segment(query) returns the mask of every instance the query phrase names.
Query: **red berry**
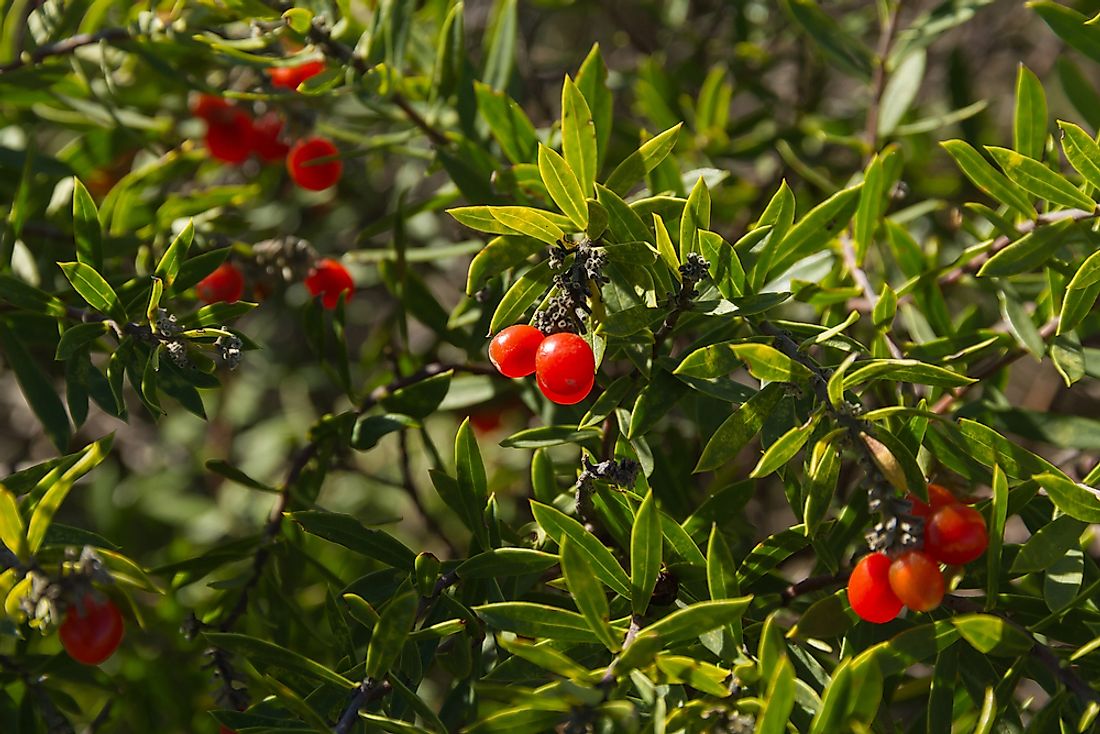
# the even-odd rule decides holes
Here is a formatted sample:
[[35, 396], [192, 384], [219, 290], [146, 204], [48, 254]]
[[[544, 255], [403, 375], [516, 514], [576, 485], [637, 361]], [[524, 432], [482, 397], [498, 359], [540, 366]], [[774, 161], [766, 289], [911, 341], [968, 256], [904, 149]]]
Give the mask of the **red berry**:
[[938, 561], [948, 564], [965, 564], [977, 559], [985, 550], [988, 544], [988, 538], [985, 520], [979, 511], [972, 507], [956, 503], [938, 509], [926, 520], [924, 538], [926, 552]]
[[547, 398], [558, 404], [574, 404], [586, 398], [594, 384], [595, 362], [591, 346], [577, 334], [562, 332], [546, 337], [538, 347], [535, 361], [537, 385]]
[[230, 263], [224, 263], [196, 285], [196, 296], [205, 303], [225, 302], [230, 303], [236, 302], [242, 297], [244, 288], [244, 279], [238, 268]]
[[893, 620], [901, 610], [903, 604], [891, 588], [890, 577], [891, 560], [883, 553], [875, 552], [862, 557], [851, 573], [847, 592], [850, 605], [857, 615], [865, 621], [882, 624]]
[[543, 333], [533, 326], [520, 324], [508, 327], [500, 331], [491, 341], [489, 347], [489, 358], [493, 365], [506, 377], [515, 378], [525, 377], [536, 371], [536, 354], [545, 337]]
[[337, 156], [337, 149], [330, 140], [320, 137], [313, 137], [299, 141], [291, 148], [287, 157], [287, 166], [291, 177], [297, 185], [308, 190], [319, 191], [336, 184], [342, 174], [342, 162]]
[[895, 559], [889, 568], [889, 582], [891, 590], [906, 606], [915, 611], [922, 612], [931, 611], [939, 606], [944, 595], [945, 586], [943, 576], [938, 563], [925, 552], [913, 550], [905, 552]]
[[941, 507], [957, 503], [957, 499], [951, 492], [941, 485], [935, 484], [928, 484], [928, 490], [929, 504], [920, 500], [910, 493], [907, 498], [912, 503], [912, 509], [911, 513], [915, 516], [926, 517], [933, 512]]
[[352, 297], [354, 290], [354, 283], [346, 268], [340, 263], [333, 259], [325, 258], [316, 264], [304, 281], [313, 296], [322, 295], [322, 306], [327, 309], [333, 309], [337, 306], [341, 294], [347, 292], [347, 301]]
[[263, 161], [271, 162], [284, 159], [290, 148], [281, 138], [283, 127], [283, 121], [278, 114], [272, 111], [267, 113], [253, 122], [252, 131], [252, 148]]
[[227, 119], [223, 120], [220, 115], [208, 119], [205, 143], [212, 156], [224, 162], [235, 164], [243, 163], [252, 152], [253, 130], [252, 121], [244, 111], [230, 107]]
[[191, 111], [194, 116], [209, 122], [224, 122], [230, 119], [232, 112], [232, 105], [221, 97], [207, 94], [198, 94], [191, 104]]
[[59, 630], [59, 635], [62, 645], [71, 658], [86, 665], [97, 665], [109, 658], [119, 645], [123, 636], [124, 626], [122, 615], [114, 603], [109, 598], [100, 603], [91, 595], [87, 595], [80, 601], [69, 608]]
[[325, 62], [315, 59], [293, 67], [270, 67], [267, 71], [273, 86], [295, 90], [306, 80], [322, 72], [325, 67]]
[[237, 734], [237, 732], [224, 725], [220, 725], [219, 734]]

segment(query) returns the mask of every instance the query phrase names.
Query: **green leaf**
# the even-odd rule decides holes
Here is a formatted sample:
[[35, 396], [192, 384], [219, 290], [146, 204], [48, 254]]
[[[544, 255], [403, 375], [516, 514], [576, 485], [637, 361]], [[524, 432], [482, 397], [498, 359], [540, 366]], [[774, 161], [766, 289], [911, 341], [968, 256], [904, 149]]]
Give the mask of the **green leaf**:
[[924, 49], [919, 49], [905, 56], [897, 65], [889, 77], [881, 98], [878, 125], [878, 136], [883, 137], [889, 136], [896, 128], [912, 104], [919, 90], [924, 76], [927, 57]]
[[585, 97], [574, 82], [567, 75], [564, 80], [561, 103], [562, 115], [561, 123], [562, 149], [565, 162], [574, 173], [585, 198], [593, 195], [597, 171], [597, 140], [596, 129], [590, 109]]
[[833, 65], [845, 73], [864, 80], [870, 80], [873, 66], [873, 55], [859, 40], [842, 30], [836, 22], [820, 8], [816, 0], [783, 0], [783, 5], [788, 14], [809, 34]]
[[5, 320], [0, 319], [0, 349], [7, 364], [13, 372], [27, 403], [42, 424], [43, 429], [54, 445], [62, 452], [67, 450], [71, 437], [71, 429], [69, 417], [61, 400], [55, 391], [46, 371], [36, 364], [24, 345]]
[[548, 570], [558, 563], [559, 559], [557, 555], [526, 548], [496, 548], [484, 552], [463, 561], [454, 571], [462, 579], [477, 579], [525, 575], [539, 573]]
[[787, 657], [783, 656], [770, 676], [767, 687], [767, 695], [764, 700], [764, 711], [757, 721], [756, 734], [784, 734], [787, 730], [787, 722], [794, 707], [796, 687], [796, 678], [793, 666]]
[[359, 451], [366, 451], [374, 448], [385, 435], [408, 428], [417, 427], [416, 422], [407, 416], [395, 414], [361, 416], [356, 422], [351, 434], [350, 447]]
[[96, 270], [103, 269], [102, 232], [97, 209], [93, 199], [79, 178], [74, 177], [73, 202], [74, 236], [78, 261]]
[[631, 569], [631, 601], [634, 614], [644, 615], [651, 599], [661, 567], [662, 557], [662, 536], [660, 512], [656, 505], [652, 489], [640, 505], [634, 520], [631, 537], [630, 553]]
[[1056, 507], [1068, 515], [1088, 523], [1100, 523], [1100, 492], [1094, 488], [1074, 483], [1062, 475], [1051, 473], [1039, 473], [1034, 478], [1046, 492]]
[[518, 32], [518, 19], [517, 0], [501, 0], [495, 4], [489, 26], [484, 35], [485, 44], [482, 80], [494, 89], [502, 90], [507, 87], [512, 75], [516, 53], [516, 47]]
[[260, 491], [272, 493], [279, 492], [276, 488], [258, 481], [239, 469], [233, 466], [226, 461], [222, 460], [208, 460], [205, 464], [206, 469], [234, 482], [243, 486]]
[[787, 233], [777, 247], [770, 272], [781, 274], [800, 260], [820, 250], [841, 231], [846, 227], [858, 207], [862, 186], [861, 184], [837, 192], [805, 214]]
[[1084, 568], [1084, 558], [1082, 550], [1078, 547], [1067, 549], [1065, 554], [1059, 558], [1055, 559], [1051, 565], [1045, 569], [1043, 591], [1043, 598], [1048, 608], [1053, 611], [1058, 611], [1071, 604], [1078, 594], [1083, 580]]
[[889, 380], [915, 383], [948, 388], [957, 387], [972, 384], [975, 380], [942, 367], [921, 362], [916, 360], [898, 359], [880, 359], [866, 362], [856, 369], [847, 373], [844, 380], [844, 388], [848, 389], [866, 382], [877, 380]]
[[820, 414], [813, 414], [807, 422], [801, 425], [794, 426], [777, 439], [767, 448], [750, 474], [750, 478], [758, 478], [769, 475], [787, 463], [802, 447], [810, 437], [820, 418]]
[[468, 417], [461, 425], [456, 435], [455, 444], [455, 460], [459, 490], [482, 503], [487, 497], [487, 481], [484, 464]]
[[1002, 618], [980, 614], [971, 614], [953, 617], [951, 621], [964, 639], [980, 652], [984, 654], [1013, 657], [1026, 654], [1034, 645], [1027, 635]]
[[1062, 147], [1067, 160], [1082, 176], [1094, 188], [1100, 189], [1100, 147], [1092, 137], [1080, 127], [1070, 122], [1057, 121], [1062, 133]]
[[547, 638], [563, 642], [592, 643], [595, 639], [592, 632], [584, 617], [577, 613], [542, 604], [526, 602], [501, 602], [477, 606], [472, 608], [490, 627], [513, 632], [527, 637], [538, 638]]
[[538, 151], [538, 165], [541, 177], [553, 201], [569, 218], [578, 229], [583, 230], [588, 226], [588, 211], [586, 199], [580, 184], [569, 164], [555, 151], [540, 144]]
[[965, 141], [953, 139], [939, 143], [954, 160], [959, 168], [976, 186], [999, 202], [1007, 205], [1029, 220], [1035, 216], [1035, 211], [1029, 200], [1017, 186], [994, 168], [972, 147]]
[[536, 156], [538, 141], [535, 129], [529, 118], [518, 104], [504, 93], [495, 90], [488, 85], [475, 81], [474, 86], [479, 110], [489, 126], [490, 131], [504, 153], [515, 164], [534, 162]]
[[[712, 524], [707, 547], [706, 562], [707, 584], [710, 600], [736, 599], [740, 594], [736, 570], [736, 563], [728, 546], [718, 529], [717, 524]], [[727, 626], [726, 630], [734, 644], [739, 644], [742, 638], [741, 622], [738, 620]], [[730, 658], [734, 656], [733, 651], [723, 648], [723, 657]]]
[[402, 570], [412, 571], [414, 566], [415, 553], [402, 543], [385, 532], [364, 527], [356, 518], [346, 514], [315, 510], [288, 513], [288, 518], [300, 526], [307, 532], [344, 547], [352, 551]]
[[999, 577], [1002, 565], [1001, 561], [1005, 528], [1008, 512], [1008, 499], [1009, 489], [1006, 475], [997, 464], [993, 470], [993, 475], [991, 484], [993, 495], [990, 507], [990, 520], [988, 529], [987, 566], [987, 609], [995, 603]]
[[626, 196], [633, 186], [659, 165], [671, 152], [675, 146], [683, 123], [679, 123], [645, 141], [639, 148], [620, 163], [612, 172], [604, 184], [606, 188], [621, 196]]
[[19, 510], [18, 502], [14, 494], [0, 483], [0, 541], [21, 559], [26, 561], [29, 557], [29, 551], [24, 522]]
[[502, 233], [516, 233], [525, 234], [548, 244], [554, 244], [564, 237], [564, 232], [551, 216], [550, 212], [523, 206], [494, 206], [488, 208], [489, 213], [501, 224], [505, 226], [508, 231]]
[[711, 378], [724, 376], [742, 367], [742, 361], [753, 376], [760, 380], [771, 382], [801, 382], [811, 377], [810, 371], [803, 365], [794, 361], [778, 350], [765, 344], [724, 342], [695, 350], [684, 358], [673, 374], [702, 378]]
[[731, 675], [728, 670], [689, 656], [670, 655], [666, 653], [659, 653], [655, 661], [657, 668], [668, 677], [670, 683], [683, 683], [712, 696], [723, 698], [731, 695], [730, 687], [724, 681]]
[[1047, 107], [1045, 93], [1039, 80], [1025, 65], [1019, 64], [1016, 86], [1016, 101], [1014, 117], [1014, 149], [1022, 155], [1037, 160], [1042, 158], [1047, 136]]
[[623, 568], [606, 547], [577, 521], [551, 506], [532, 500], [530, 504], [535, 520], [548, 536], [560, 545], [563, 538], [568, 537], [576, 546], [577, 551], [585, 555], [594, 572], [599, 579], [622, 597], [631, 598], [630, 580]]
[[621, 649], [621, 638], [613, 630], [610, 623], [610, 609], [603, 586], [597, 578], [583, 553], [566, 536], [562, 538], [560, 555], [562, 573], [573, 600], [593, 633], [610, 652], [615, 653]]
[[[1100, 250], [1091, 254], [1080, 266], [1067, 286], [1063, 302], [1057, 331], [1058, 335], [1072, 330], [1081, 323], [1091, 310], [1100, 292]], [[1098, 148], [1098, 156], [1100, 156], [1100, 148]]]
[[418, 603], [418, 597], [415, 591], [411, 590], [392, 599], [382, 611], [372, 633], [366, 654], [365, 671], [367, 677], [377, 679], [389, 672], [396, 661], [414, 624]]
[[700, 253], [699, 240], [700, 230], [709, 230], [711, 217], [711, 200], [709, 190], [703, 177], [699, 177], [690, 194], [683, 211], [680, 223], [679, 257], [682, 262], [686, 262], [688, 253]]
[[526, 236], [506, 235], [494, 238], [472, 259], [468, 272], [466, 291], [467, 295], [474, 295], [485, 286], [489, 279], [509, 269], [520, 265], [532, 256], [542, 252], [547, 248], [544, 242]]
[[1055, 368], [1062, 377], [1068, 388], [1084, 377], [1086, 373], [1083, 349], [1075, 332], [1071, 332], [1055, 336], [1050, 345], [1050, 355]]
[[601, 53], [599, 43], [594, 43], [589, 53], [581, 65], [576, 76], [576, 85], [583, 95], [589, 107], [595, 128], [597, 145], [597, 174], [606, 156], [613, 121], [613, 96], [607, 85], [608, 70]]
[[1002, 277], [1030, 271], [1040, 266], [1056, 254], [1060, 242], [1074, 225], [1073, 221], [1068, 218], [1052, 223], [1037, 227], [1013, 242], [992, 256], [978, 271], [978, 277]]
[[1085, 522], [1069, 515], [1060, 515], [1047, 524], [1039, 528], [1020, 548], [1009, 571], [1014, 574], [1022, 574], [1042, 571], [1048, 568], [1057, 560], [1063, 557], [1067, 551], [1079, 545], [1079, 538], [1086, 526]]
[[806, 474], [809, 481], [803, 512], [803, 518], [807, 536], [812, 536], [825, 518], [839, 479], [840, 461], [839, 452], [835, 444], [841, 434], [838, 428], [816, 442], [810, 454]]
[[417, 420], [422, 420], [434, 413], [449, 391], [454, 374], [454, 370], [448, 370], [400, 388], [381, 398], [380, 403], [386, 410], [409, 416]]
[[23, 281], [8, 275], [0, 274], [0, 299], [18, 308], [35, 313], [41, 313], [59, 319], [65, 318], [67, 313], [65, 304], [59, 299]]
[[1030, 353], [1039, 360], [1046, 351], [1046, 345], [1023, 301], [1013, 289], [1004, 284], [998, 291], [998, 298], [1001, 308], [1001, 312], [1015, 338]]
[[1032, 0], [1026, 4], [1039, 15], [1054, 32], [1074, 48], [1100, 63], [1100, 27], [1087, 24], [1088, 18], [1065, 5], [1047, 0]]
[[876, 154], [866, 168], [858, 205], [854, 216], [853, 233], [853, 240], [858, 262], [862, 262], [863, 257], [870, 245], [879, 222], [886, 207], [886, 181], [882, 154]]
[[703, 634], [719, 627], [731, 624], [739, 620], [751, 601], [753, 596], [744, 596], [734, 599], [715, 601], [702, 601], [677, 610], [659, 620], [646, 628], [647, 632], [658, 635], [665, 647], [694, 639]]
[[272, 669], [281, 670], [306, 677], [317, 682], [328, 683], [349, 691], [355, 685], [351, 681], [326, 667], [294, 651], [271, 642], [242, 634], [234, 633], [203, 632], [203, 636], [214, 646], [238, 654], [267, 672]]
[[512, 284], [499, 303], [491, 319], [490, 332], [495, 333], [508, 326], [515, 324], [537, 299], [541, 297], [552, 284], [554, 272], [550, 269], [549, 260], [544, 260], [531, 268]]
[[523, 430], [511, 435], [500, 442], [501, 446], [507, 448], [544, 448], [552, 446], [567, 444], [578, 444], [600, 437], [601, 431], [597, 428], [580, 428], [570, 425], [561, 426], [545, 426]]
[[1066, 179], [1048, 168], [1038, 161], [1005, 148], [993, 146], [984, 146], [998, 163], [1009, 179], [1025, 190], [1045, 200], [1071, 208], [1076, 207], [1092, 213], [1096, 208], [1096, 204], [1091, 198], [1085, 195]]
[[183, 263], [187, 258], [187, 254], [194, 237], [194, 223], [190, 219], [187, 224], [175, 238], [164, 253], [156, 268], [154, 275], [162, 280], [165, 286], [171, 288], [175, 282]]
[[1059, 55], [1056, 65], [1060, 82], [1067, 97], [1077, 112], [1088, 125], [1093, 128], [1100, 126], [1100, 95], [1093, 86], [1093, 82], [1085, 77], [1078, 65], [1066, 55]]
[[602, 186], [597, 183], [597, 199], [607, 212], [609, 220], [609, 229], [613, 242], [650, 242], [653, 238], [646, 225], [639, 215], [614, 192]]
[[497, 640], [497, 644], [505, 650], [523, 659], [564, 678], [575, 680], [588, 680], [591, 676], [590, 671], [563, 653], [552, 647], [553, 641], [545, 641], [541, 643], [529, 643], [518, 637], [510, 641], [501, 635]]
[[96, 270], [81, 262], [58, 263], [65, 275], [70, 282], [83, 299], [97, 311], [118, 321], [125, 321], [125, 314], [117, 294]]

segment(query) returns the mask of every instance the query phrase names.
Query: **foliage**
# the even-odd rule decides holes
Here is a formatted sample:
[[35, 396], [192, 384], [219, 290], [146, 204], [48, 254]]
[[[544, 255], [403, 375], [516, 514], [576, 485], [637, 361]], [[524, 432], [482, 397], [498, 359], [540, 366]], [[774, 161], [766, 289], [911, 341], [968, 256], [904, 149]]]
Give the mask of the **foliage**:
[[[0, 4], [0, 357], [0, 400], [19, 390], [3, 419], [0, 446], [13, 471], [0, 482], [0, 683], [0, 731], [325, 732], [1090, 731], [1100, 707], [1098, 577], [1090, 526], [1100, 522], [1100, 425], [1092, 415], [1100, 375], [1097, 230], [1100, 29], [1092, 2], [988, 8], [989, 0], [918, 3], [720, 2], [277, 2], [237, 0], [147, 4], [17, 0]], [[947, 570], [948, 593], [940, 607], [875, 626], [856, 619], [844, 590], [849, 571], [870, 546], [893, 552], [922, 540], [910, 498], [926, 499], [930, 479], [974, 500], [990, 531], [985, 559]], [[534, 380], [505, 380], [485, 360], [489, 334], [549, 314], [584, 336], [597, 359], [596, 389], [574, 407], [547, 401]], [[297, 188], [283, 165], [212, 157], [193, 107], [200, 92], [283, 126], [288, 143], [318, 134], [335, 142], [342, 165], [320, 162], [340, 183], [318, 191]], [[55, 635], [60, 617], [92, 581], [123, 608], [127, 633], [117, 654], [97, 669], [68, 659]], [[199, 304], [194, 287], [226, 261], [244, 273], [246, 301]], [[356, 292], [306, 290], [321, 259], [353, 274]], [[272, 72], [322, 60], [308, 79]], [[1021, 45], [1047, 56], [1016, 68]], [[1025, 29], [989, 34], [994, 21]]]

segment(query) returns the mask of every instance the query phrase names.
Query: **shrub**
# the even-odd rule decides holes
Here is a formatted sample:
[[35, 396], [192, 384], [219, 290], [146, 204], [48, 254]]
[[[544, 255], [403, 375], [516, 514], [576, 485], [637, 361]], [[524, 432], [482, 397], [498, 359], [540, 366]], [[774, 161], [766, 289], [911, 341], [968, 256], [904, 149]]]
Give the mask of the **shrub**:
[[1096, 332], [1100, 94], [1090, 79], [1100, 55], [1094, 4], [986, 8], [988, 0], [933, 3], [701, 2], [311, 2], [93, 3], [7, 2], [0, 23], [0, 184], [6, 214], [0, 235], [0, 453], [12, 467], [0, 486], [0, 730], [7, 732], [582, 732], [1088, 731], [1100, 710], [1098, 572], [1089, 524], [1100, 523]]

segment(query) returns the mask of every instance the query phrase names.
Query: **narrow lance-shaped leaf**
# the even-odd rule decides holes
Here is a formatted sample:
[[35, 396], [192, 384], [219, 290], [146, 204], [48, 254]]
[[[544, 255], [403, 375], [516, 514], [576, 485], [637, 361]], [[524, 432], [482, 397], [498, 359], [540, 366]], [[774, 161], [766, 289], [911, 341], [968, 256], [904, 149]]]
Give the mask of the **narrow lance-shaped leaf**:
[[173, 240], [165, 252], [157, 266], [154, 274], [163, 281], [166, 287], [172, 287], [183, 263], [187, 259], [187, 254], [194, 237], [194, 223], [190, 219], [187, 224]]
[[1038, 161], [1005, 148], [993, 146], [985, 146], [1010, 179], [1020, 187], [1039, 197], [1060, 205], [1071, 208], [1076, 207], [1092, 213], [1096, 208], [1096, 204], [1091, 198], [1085, 195], [1066, 179], [1048, 168]]
[[102, 231], [95, 203], [85, 186], [78, 178], [74, 177], [73, 202], [74, 236], [76, 247], [77, 260], [96, 270], [103, 269], [102, 241]]
[[585, 194], [573, 169], [560, 154], [541, 144], [538, 150], [538, 165], [541, 177], [553, 201], [578, 229], [586, 229], [588, 222], [588, 214]]
[[71, 435], [71, 428], [68, 416], [63, 405], [46, 373], [35, 361], [15, 332], [9, 326], [5, 320], [0, 319], [0, 349], [7, 364], [11, 369], [27, 403], [41, 422], [46, 434], [60, 451], [67, 450]]
[[566, 76], [563, 84], [561, 105], [562, 111], [562, 150], [564, 158], [575, 174], [585, 198], [593, 196], [597, 170], [597, 135], [592, 113], [584, 96], [573, 80]]
[[1019, 188], [991, 165], [972, 147], [965, 141], [954, 139], [939, 143], [952, 157], [962, 172], [978, 187], [996, 200], [1009, 206], [1018, 213], [1029, 219], [1035, 216], [1035, 210], [1028, 199]]
[[85, 301], [97, 311], [118, 321], [125, 321], [125, 314], [120, 301], [115, 291], [95, 269], [81, 262], [58, 263], [65, 275], [75, 289]]
[[391, 600], [383, 610], [371, 636], [366, 656], [365, 671], [368, 677], [377, 678], [387, 673], [397, 659], [414, 623], [418, 601], [416, 591], [409, 591]]
[[699, 232], [710, 228], [711, 210], [711, 200], [709, 190], [704, 179], [700, 177], [693, 188], [685, 205], [681, 219], [680, 228], [679, 257], [682, 262], [686, 261], [688, 253], [699, 253], [700, 249], [698, 244]]
[[1014, 116], [1014, 149], [1022, 155], [1038, 160], [1042, 158], [1047, 132], [1047, 107], [1045, 94], [1042, 86], [1035, 74], [1022, 64], [1019, 64], [1016, 86], [1016, 102]]
[[612, 171], [605, 184], [606, 188], [622, 196], [626, 195], [634, 185], [655, 168], [665, 159], [675, 146], [682, 123], [681, 123], [658, 134], [647, 140]]
[[1093, 187], [1100, 190], [1100, 147], [1092, 137], [1080, 127], [1070, 122], [1058, 121], [1062, 134], [1062, 147], [1067, 160], [1082, 176]]
[[651, 489], [641, 504], [636, 514], [631, 536], [631, 600], [634, 613], [641, 615], [646, 612], [656, 584], [662, 561], [662, 536], [660, 515]]
[[579, 551], [574, 543], [567, 536], [562, 538], [560, 557], [563, 576], [574, 602], [595, 636], [614, 654], [621, 648], [621, 641], [610, 626], [610, 609], [603, 586], [598, 579], [583, 553]]

